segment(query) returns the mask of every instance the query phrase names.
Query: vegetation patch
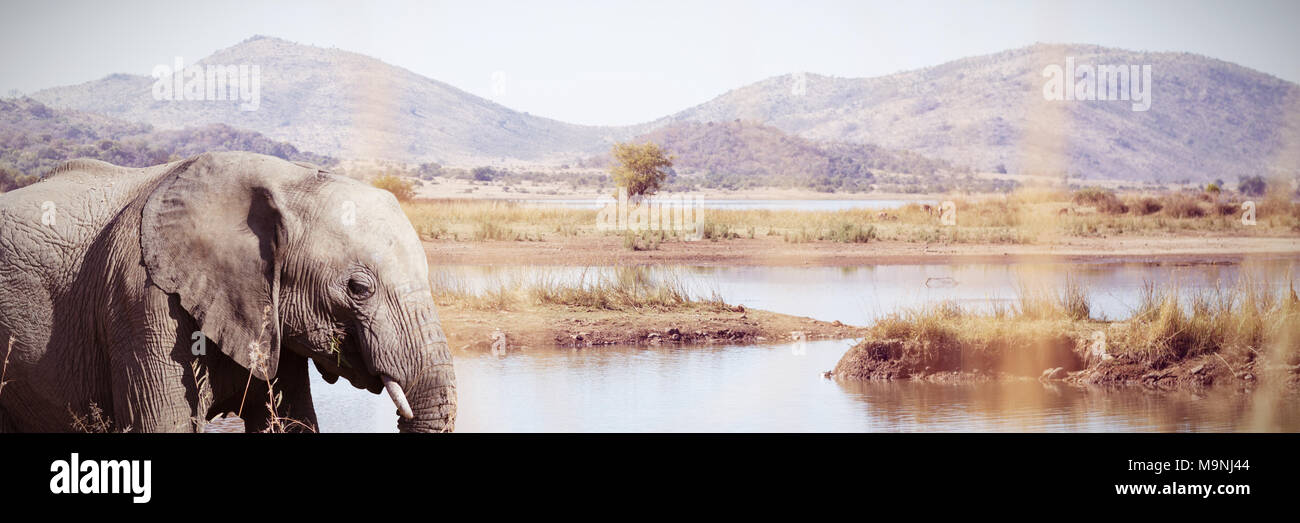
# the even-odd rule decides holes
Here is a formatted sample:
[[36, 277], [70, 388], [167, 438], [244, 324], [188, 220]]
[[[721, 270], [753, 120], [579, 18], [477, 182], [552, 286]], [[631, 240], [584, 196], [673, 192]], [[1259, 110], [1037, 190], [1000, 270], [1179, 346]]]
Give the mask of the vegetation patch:
[[1226, 383], [1251, 386], [1265, 374], [1294, 385], [1300, 372], [1300, 300], [1293, 289], [1280, 292], [1248, 281], [1232, 288], [1189, 294], [1172, 287], [1148, 285], [1138, 309], [1125, 322], [1091, 318], [1089, 301], [1084, 290], [1070, 283], [1061, 293], [1022, 293], [1017, 304], [976, 314], [947, 303], [925, 308], [898, 312], [882, 319], [868, 329], [868, 336], [846, 353], [832, 372], [839, 379], [905, 379], [960, 380], [1002, 377], [1034, 377], [1094, 384], [1137, 384], [1155, 387], [1198, 386]]

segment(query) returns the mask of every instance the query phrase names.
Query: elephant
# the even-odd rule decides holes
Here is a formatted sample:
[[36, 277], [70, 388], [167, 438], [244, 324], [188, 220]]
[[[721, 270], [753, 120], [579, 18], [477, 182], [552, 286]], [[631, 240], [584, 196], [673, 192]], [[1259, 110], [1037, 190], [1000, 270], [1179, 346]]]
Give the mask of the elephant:
[[4, 385], [0, 392], [0, 432], [57, 432], [84, 430], [88, 416], [102, 417], [115, 431], [194, 432], [222, 413], [237, 412], [249, 431], [319, 429], [310, 391], [309, 359], [331, 385], [343, 376], [355, 387], [392, 397], [401, 432], [449, 432], [455, 427], [456, 393], [454, 366], [429, 288], [427, 257], [419, 238], [393, 194], [304, 163], [245, 152], [207, 152], [184, 160], [143, 168], [126, 168], [95, 160], [69, 160], [36, 183], [0, 196], [0, 349], [5, 351]]

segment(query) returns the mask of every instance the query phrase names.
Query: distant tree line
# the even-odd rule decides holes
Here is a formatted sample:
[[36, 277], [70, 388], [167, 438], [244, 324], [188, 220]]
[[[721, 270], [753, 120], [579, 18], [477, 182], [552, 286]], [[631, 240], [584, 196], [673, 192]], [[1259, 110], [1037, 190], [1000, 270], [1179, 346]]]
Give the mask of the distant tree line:
[[29, 98], [0, 101], [0, 190], [7, 191], [33, 183], [64, 161], [77, 158], [92, 158], [127, 167], [142, 167], [174, 161], [207, 151], [238, 150], [270, 155], [288, 160], [308, 162], [324, 166], [334, 165], [337, 161], [330, 157], [302, 151], [290, 144], [270, 139], [260, 133], [237, 129], [224, 124], [216, 124], [176, 130], [155, 130], [148, 124], [132, 123], [93, 114], [57, 110]]
[[[828, 192], [844, 191], [853, 192], [870, 190], [881, 172], [901, 172], [927, 176], [954, 170], [948, 163], [907, 151], [892, 150], [873, 145], [813, 141], [786, 133], [774, 127], [736, 119], [730, 122], [681, 122], [661, 128], [636, 138], [634, 143], [656, 143], [675, 158], [666, 187], [670, 189], [712, 188], [738, 190], [760, 187], [796, 187]], [[611, 156], [601, 156], [583, 162], [583, 166], [610, 168], [613, 164]]]

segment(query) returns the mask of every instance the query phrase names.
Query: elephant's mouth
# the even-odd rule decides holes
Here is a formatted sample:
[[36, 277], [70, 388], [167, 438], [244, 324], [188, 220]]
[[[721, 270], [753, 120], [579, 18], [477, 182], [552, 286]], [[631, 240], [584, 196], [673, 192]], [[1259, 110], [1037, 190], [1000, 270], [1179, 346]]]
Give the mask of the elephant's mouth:
[[332, 361], [327, 358], [313, 357], [312, 361], [325, 380], [331, 384], [335, 384], [340, 376], [345, 377], [355, 387], [365, 389], [374, 394], [378, 394], [382, 391], [386, 391], [398, 409], [398, 414], [403, 418], [409, 420], [414, 418], [414, 414], [399, 382], [386, 375], [375, 374], [359, 370], [365, 368], [360, 352], [341, 350], [336, 353], [336, 358]]
[[341, 348], [329, 355], [313, 354], [311, 358], [316, 368], [321, 374], [325, 381], [331, 384], [336, 383], [339, 377], [343, 377], [356, 388], [363, 389], [378, 395], [385, 388], [381, 376], [368, 370], [360, 352], [343, 347]]

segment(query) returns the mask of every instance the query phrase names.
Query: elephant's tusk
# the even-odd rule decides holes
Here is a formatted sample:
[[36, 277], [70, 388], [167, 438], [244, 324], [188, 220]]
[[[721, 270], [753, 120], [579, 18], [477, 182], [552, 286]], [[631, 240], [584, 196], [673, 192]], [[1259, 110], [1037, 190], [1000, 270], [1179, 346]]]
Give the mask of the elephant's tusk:
[[382, 379], [384, 386], [397, 408], [400, 415], [407, 419], [413, 419], [414, 415], [411, 409], [404, 393], [401, 387], [397, 382], [386, 375], [382, 375]]

